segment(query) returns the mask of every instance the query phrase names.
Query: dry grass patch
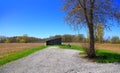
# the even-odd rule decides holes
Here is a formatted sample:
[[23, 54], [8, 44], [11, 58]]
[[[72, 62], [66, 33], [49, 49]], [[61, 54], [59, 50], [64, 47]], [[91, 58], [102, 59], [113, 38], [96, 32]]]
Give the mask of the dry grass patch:
[[23, 51], [28, 49], [37, 47], [42, 45], [46, 45], [43, 43], [0, 43], [0, 59], [10, 54]]
[[[101, 49], [104, 50], [108, 50], [113, 52], [120, 53], [120, 44], [107, 44], [109, 43], [100, 44], [96, 43], [98, 44], [95, 44], [95, 48]], [[87, 43], [70, 43], [72, 45], [80, 46], [89, 44]], [[69, 43], [64, 43], [64, 44], [68, 44]]]
[[120, 53], [120, 44], [96, 44], [96, 48], [97, 48], [105, 50], [109, 50], [113, 52]]

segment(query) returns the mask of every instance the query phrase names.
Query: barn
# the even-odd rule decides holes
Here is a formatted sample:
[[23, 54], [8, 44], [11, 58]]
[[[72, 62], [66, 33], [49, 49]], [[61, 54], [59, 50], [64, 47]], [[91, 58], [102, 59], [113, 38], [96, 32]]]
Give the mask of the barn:
[[55, 38], [57, 39], [53, 39], [46, 41], [46, 45], [61, 45], [62, 43], [62, 38]]

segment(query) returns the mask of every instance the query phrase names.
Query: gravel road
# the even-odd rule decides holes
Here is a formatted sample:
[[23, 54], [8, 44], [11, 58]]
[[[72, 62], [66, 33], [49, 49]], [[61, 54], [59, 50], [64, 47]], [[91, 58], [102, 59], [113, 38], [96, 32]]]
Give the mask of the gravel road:
[[16, 61], [14, 61], [5, 65], [1, 67], [0, 68], [0, 73], [120, 73], [120, 64], [118, 63], [102, 64], [95, 63], [89, 62], [81, 58], [80, 59], [79, 52], [79, 51], [74, 50], [60, 49], [53, 47], [55, 48], [50, 47], [50, 48], [45, 49], [37, 52], [28, 56], [23, 58]]

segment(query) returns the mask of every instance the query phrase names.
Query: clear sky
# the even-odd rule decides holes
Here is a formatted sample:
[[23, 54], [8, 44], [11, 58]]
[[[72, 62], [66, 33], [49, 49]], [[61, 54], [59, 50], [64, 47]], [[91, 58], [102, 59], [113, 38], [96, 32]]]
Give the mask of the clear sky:
[[[0, 0], [0, 35], [9, 36], [19, 36], [25, 34], [29, 34], [27, 35], [41, 38], [45, 38], [51, 36], [57, 35], [70, 34], [78, 34], [78, 31], [71, 30], [71, 27], [67, 24], [64, 22], [64, 18], [65, 14], [61, 9], [62, 4], [60, 0]], [[110, 36], [120, 36], [119, 28], [117, 27], [112, 27], [112, 31], [105, 31], [105, 37]], [[86, 37], [86, 33], [85, 29], [83, 29], [79, 31], [79, 33], [84, 34]]]

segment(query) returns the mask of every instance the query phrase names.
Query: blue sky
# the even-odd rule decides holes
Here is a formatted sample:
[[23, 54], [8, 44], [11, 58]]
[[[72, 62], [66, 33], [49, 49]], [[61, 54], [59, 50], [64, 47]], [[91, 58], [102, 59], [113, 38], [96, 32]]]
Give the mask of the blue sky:
[[[41, 38], [45, 38], [50, 36], [68, 34], [78, 34], [78, 31], [74, 31], [69, 25], [64, 22], [64, 18], [65, 14], [61, 9], [62, 3], [61, 4], [60, 0], [0, 0], [0, 35], [9, 36], [19, 36], [25, 34], [29, 34], [27, 35]], [[105, 31], [105, 37], [110, 36], [120, 36], [119, 29], [118, 27], [112, 27], [112, 31]], [[79, 33], [83, 34], [87, 37], [85, 29], [83, 29], [79, 31]]]

